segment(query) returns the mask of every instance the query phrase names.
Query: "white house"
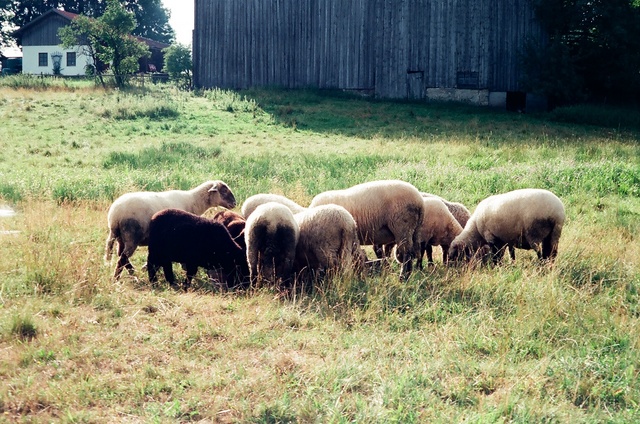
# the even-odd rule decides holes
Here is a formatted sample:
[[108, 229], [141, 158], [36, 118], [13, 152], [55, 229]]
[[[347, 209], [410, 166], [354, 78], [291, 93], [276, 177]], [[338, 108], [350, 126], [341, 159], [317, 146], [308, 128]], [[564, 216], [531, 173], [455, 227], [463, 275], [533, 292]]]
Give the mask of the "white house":
[[[59, 9], [52, 9], [21, 27], [15, 34], [21, 39], [23, 61], [22, 72], [32, 74], [58, 74], [67, 76], [76, 75], [85, 75], [87, 66], [93, 66], [92, 58], [87, 54], [87, 46], [75, 46], [69, 49], [63, 49], [58, 34], [59, 29], [68, 25], [79, 15]], [[140, 36], [134, 36], [139, 41], [146, 44], [151, 53], [151, 57], [139, 59], [139, 72], [161, 71], [163, 64], [163, 50], [170, 45]]]
[[58, 9], [52, 9], [22, 27], [15, 33], [21, 38], [22, 50], [22, 73], [35, 74], [85, 75], [85, 69], [93, 63], [91, 57], [83, 53], [85, 46], [75, 46], [69, 49], [63, 49], [58, 34], [58, 29], [67, 25], [79, 15]]

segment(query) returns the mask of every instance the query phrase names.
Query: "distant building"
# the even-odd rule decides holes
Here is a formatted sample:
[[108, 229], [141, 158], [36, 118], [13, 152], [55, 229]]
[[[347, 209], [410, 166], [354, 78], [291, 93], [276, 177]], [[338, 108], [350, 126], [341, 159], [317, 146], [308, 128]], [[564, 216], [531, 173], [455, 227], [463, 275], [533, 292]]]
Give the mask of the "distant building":
[[193, 37], [194, 82], [196, 86], [240, 89], [249, 87], [320, 88], [356, 90], [382, 98], [415, 99], [450, 99], [482, 104], [506, 105], [512, 98], [517, 104], [524, 94], [518, 82], [521, 74], [520, 54], [527, 40], [544, 42], [546, 35], [535, 15], [531, 0], [264, 0], [195, 0], [195, 19]]
[[[92, 58], [83, 53], [85, 46], [77, 46], [67, 49], [61, 47], [62, 43], [58, 35], [58, 30], [67, 25], [79, 15], [59, 9], [52, 9], [21, 27], [15, 34], [21, 38], [23, 60], [22, 65], [22, 73], [37, 74], [55, 74], [56, 67], [60, 74], [68, 76], [77, 75], [85, 75], [87, 66], [93, 66]], [[152, 54], [150, 58], [140, 60], [140, 72], [148, 72], [152, 69], [161, 70], [163, 63], [162, 50], [170, 45], [142, 37], [136, 36], [138, 40], [147, 44]]]
[[0, 50], [0, 75], [9, 75], [21, 72], [22, 68], [22, 53], [20, 49], [16, 47], [2, 47]]

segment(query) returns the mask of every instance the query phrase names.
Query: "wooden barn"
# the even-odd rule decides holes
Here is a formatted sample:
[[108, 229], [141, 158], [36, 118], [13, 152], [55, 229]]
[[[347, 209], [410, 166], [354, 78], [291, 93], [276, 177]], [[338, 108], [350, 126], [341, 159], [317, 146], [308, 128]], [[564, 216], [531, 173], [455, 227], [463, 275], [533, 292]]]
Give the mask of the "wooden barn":
[[242, 88], [272, 86], [291, 88], [307, 87], [358, 90], [383, 98], [432, 99], [463, 100], [479, 104], [506, 104], [508, 95], [522, 96], [519, 85], [519, 56], [527, 39], [544, 41], [545, 35], [535, 18], [531, 0], [216, 0], [195, 0], [195, 21], [193, 37], [194, 81], [197, 87]]

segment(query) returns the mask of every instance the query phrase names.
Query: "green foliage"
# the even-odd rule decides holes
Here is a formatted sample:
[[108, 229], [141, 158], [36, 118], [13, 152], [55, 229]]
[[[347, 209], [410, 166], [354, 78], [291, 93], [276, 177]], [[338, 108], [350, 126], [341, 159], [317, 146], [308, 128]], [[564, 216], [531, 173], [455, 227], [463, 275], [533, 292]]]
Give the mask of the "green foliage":
[[145, 149], [136, 154], [121, 152], [113, 152], [104, 160], [103, 164], [104, 168], [145, 169], [154, 167], [161, 168], [184, 165], [194, 161], [200, 161], [213, 160], [220, 155], [221, 149], [217, 148], [207, 149], [199, 147], [186, 143], [163, 143], [159, 148], [153, 147]]
[[[0, 41], [0, 45], [9, 45], [15, 40], [12, 32], [12, 28], [19, 28], [37, 18], [53, 8], [61, 8], [66, 11], [94, 18], [101, 16], [109, 3], [105, 0], [40, 0], [36, 1], [30, 0], [0, 0], [0, 25]], [[171, 44], [174, 38], [174, 32], [169, 23], [169, 12], [163, 5], [161, 0], [129, 0], [124, 3], [124, 7], [130, 12], [135, 14], [136, 25], [132, 34]]]
[[100, 74], [102, 70], [102, 64], [109, 64], [117, 86], [123, 88], [127, 83], [127, 76], [137, 71], [139, 59], [150, 56], [150, 52], [147, 46], [130, 35], [136, 24], [134, 13], [127, 12], [118, 0], [107, 0], [107, 6], [103, 15], [96, 19], [92, 19], [82, 16], [75, 18], [70, 25], [60, 28], [58, 33], [62, 41], [63, 47], [67, 48], [78, 45], [86, 45], [86, 49], [80, 53], [91, 57], [96, 71]]
[[523, 90], [547, 96], [552, 104], [565, 104], [577, 101], [584, 101], [586, 98], [584, 82], [572, 59], [569, 47], [559, 40], [554, 40], [545, 46], [529, 41], [525, 46], [523, 54], [523, 63], [524, 67], [521, 82]]
[[192, 86], [192, 73], [193, 65], [191, 55], [191, 49], [187, 46], [178, 43], [164, 49], [164, 66], [163, 70], [168, 73], [170, 77], [180, 88], [189, 90]]
[[635, 102], [640, 90], [640, 9], [634, 0], [536, 0], [534, 3], [538, 17], [549, 36], [549, 44], [545, 46], [530, 46], [525, 53], [525, 86], [529, 89], [550, 95], [552, 99], [561, 103], [581, 101], [585, 96], [592, 100], [603, 102], [618, 101]]

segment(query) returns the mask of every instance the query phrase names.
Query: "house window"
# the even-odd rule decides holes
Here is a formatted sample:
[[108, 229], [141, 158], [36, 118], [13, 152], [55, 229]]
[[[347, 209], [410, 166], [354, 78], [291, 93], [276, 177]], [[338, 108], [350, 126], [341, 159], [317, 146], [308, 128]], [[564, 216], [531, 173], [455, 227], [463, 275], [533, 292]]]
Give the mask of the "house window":
[[76, 52], [67, 52], [66, 55], [66, 63], [68, 67], [75, 67], [76, 65]]
[[49, 54], [40, 52], [39, 54], [38, 52], [38, 66], [43, 67], [49, 66], [48, 65], [48, 55]]

